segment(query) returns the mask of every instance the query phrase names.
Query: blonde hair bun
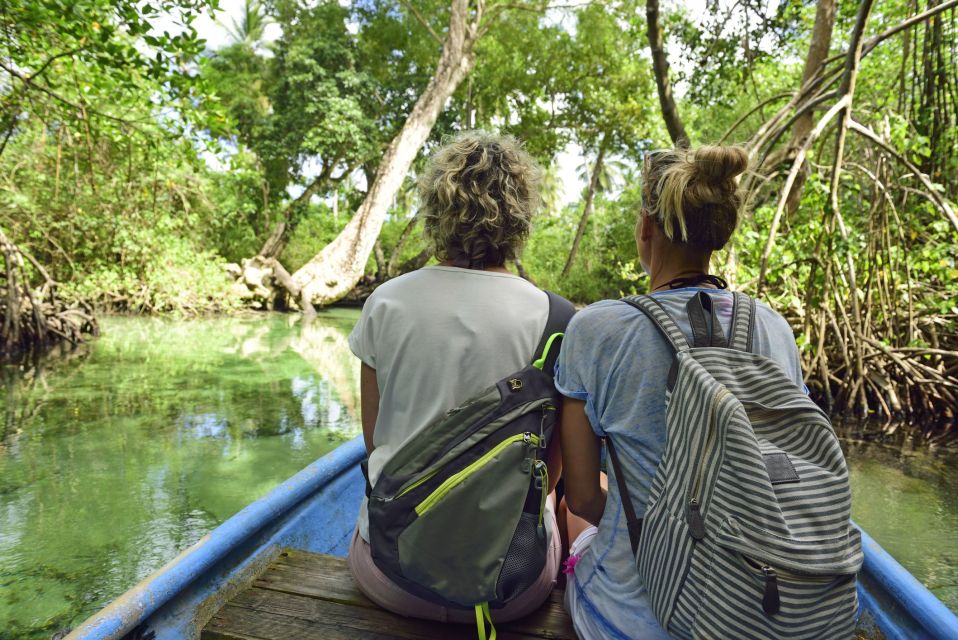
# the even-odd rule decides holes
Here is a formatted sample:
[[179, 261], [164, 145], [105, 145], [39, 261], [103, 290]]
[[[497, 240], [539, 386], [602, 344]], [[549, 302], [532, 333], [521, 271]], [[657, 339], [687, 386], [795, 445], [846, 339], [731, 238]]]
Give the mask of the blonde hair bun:
[[645, 212], [655, 218], [670, 241], [685, 244], [698, 251], [709, 252], [723, 248], [734, 231], [745, 200], [735, 178], [747, 170], [750, 155], [741, 147], [728, 145], [709, 145], [691, 149], [675, 149], [649, 154], [644, 173], [643, 200]]
[[749, 154], [740, 146], [731, 146], [708, 145], [697, 148], [691, 155], [690, 159], [694, 165], [698, 179], [715, 186], [721, 186], [729, 184], [737, 177], [746, 171], [749, 161]]

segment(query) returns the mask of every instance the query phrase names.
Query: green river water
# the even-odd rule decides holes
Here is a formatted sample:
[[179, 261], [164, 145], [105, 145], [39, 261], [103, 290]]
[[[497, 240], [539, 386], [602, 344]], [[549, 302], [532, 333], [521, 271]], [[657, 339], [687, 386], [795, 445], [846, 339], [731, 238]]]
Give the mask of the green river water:
[[[41, 639], [74, 626], [243, 507], [321, 455], [358, 433], [358, 362], [349, 352], [346, 337], [357, 316], [356, 310], [332, 310], [307, 325], [294, 316], [275, 315], [188, 320], [109, 317], [103, 321], [103, 337], [67, 357], [46, 359], [38, 369], [2, 368], [0, 443], [0, 639]], [[907, 438], [882, 445], [849, 430], [845, 440], [852, 474], [855, 519], [955, 610], [958, 604], [958, 452], [909, 447]]]

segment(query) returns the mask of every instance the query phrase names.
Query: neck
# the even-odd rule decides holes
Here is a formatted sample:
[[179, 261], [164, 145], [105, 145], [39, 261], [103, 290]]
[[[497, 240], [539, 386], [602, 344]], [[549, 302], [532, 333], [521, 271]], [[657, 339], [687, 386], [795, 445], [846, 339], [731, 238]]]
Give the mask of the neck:
[[[709, 273], [708, 270], [707, 265], [693, 267], [689, 266], [682, 267], [666, 268], [661, 269], [653, 273], [650, 279], [650, 291], [657, 291], [666, 287], [674, 280], [684, 278], [688, 278]], [[705, 282], [700, 285], [704, 287], [715, 287], [710, 283]]]
[[[505, 268], [504, 265], [499, 265], [497, 266], [487, 266], [479, 270], [485, 271], [507, 273], [511, 274], [512, 272]], [[452, 261], [450, 260], [445, 260], [440, 262], [438, 266], [453, 267], [461, 268]]]

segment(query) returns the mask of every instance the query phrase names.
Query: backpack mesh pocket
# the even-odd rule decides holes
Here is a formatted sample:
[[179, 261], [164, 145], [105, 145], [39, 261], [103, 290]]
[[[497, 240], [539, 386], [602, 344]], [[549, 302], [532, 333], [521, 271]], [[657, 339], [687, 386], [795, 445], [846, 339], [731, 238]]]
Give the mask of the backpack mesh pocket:
[[524, 512], [521, 516], [502, 566], [497, 583], [498, 604], [505, 604], [524, 592], [537, 580], [543, 569], [546, 557], [546, 546], [538, 533], [538, 514]]

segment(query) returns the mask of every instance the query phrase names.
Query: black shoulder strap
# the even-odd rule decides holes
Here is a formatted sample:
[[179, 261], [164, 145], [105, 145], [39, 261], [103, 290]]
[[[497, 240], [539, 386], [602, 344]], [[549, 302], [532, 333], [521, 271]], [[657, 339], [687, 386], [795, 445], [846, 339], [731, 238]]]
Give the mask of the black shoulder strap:
[[[706, 292], [700, 291], [689, 299], [686, 307], [692, 330], [694, 347], [716, 347], [729, 348], [729, 343], [724, 334], [718, 320], [716, 307], [711, 298]], [[706, 313], [710, 315], [706, 319]]]
[[561, 341], [569, 321], [576, 311], [572, 303], [563, 297], [550, 291], [543, 291], [547, 294], [549, 301], [549, 312], [544, 330], [535, 351], [535, 358], [533, 365], [546, 373], [551, 377], [554, 372], [554, 366], [560, 350]]
[[643, 520], [637, 517], [626, 483], [624, 474], [611, 438], [608, 434], [605, 440], [619, 490], [620, 497], [626, 517], [627, 525], [633, 556], [637, 556], [643, 524]]

